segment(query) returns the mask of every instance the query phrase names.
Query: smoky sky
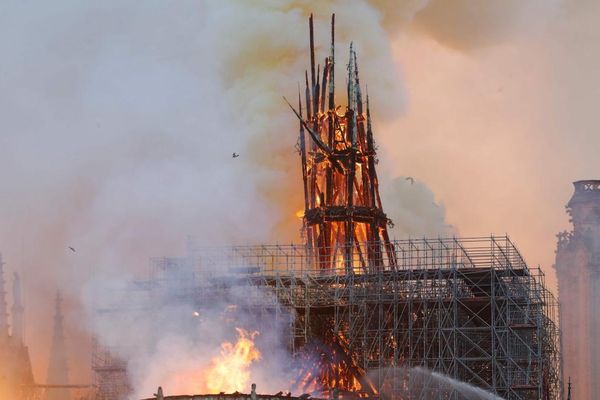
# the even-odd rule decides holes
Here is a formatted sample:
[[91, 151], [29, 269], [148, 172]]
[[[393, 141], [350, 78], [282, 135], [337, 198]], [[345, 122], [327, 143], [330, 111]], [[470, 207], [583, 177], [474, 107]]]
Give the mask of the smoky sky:
[[[0, 21], [0, 244], [9, 271], [22, 271], [27, 309], [27, 335], [38, 381], [44, 381], [51, 327], [51, 299], [58, 288], [66, 293], [69, 348], [88, 348], [88, 326], [79, 322], [86, 312], [80, 304], [81, 290], [98, 276], [129, 278], [145, 272], [148, 257], [181, 254], [188, 234], [207, 244], [297, 242], [300, 225], [294, 212], [302, 207], [299, 162], [295, 149], [297, 125], [280, 97], [294, 98], [308, 64], [306, 19], [311, 11], [315, 13], [318, 61], [328, 55], [328, 17], [335, 10], [338, 23], [338, 102], [344, 104], [344, 69], [349, 41], [355, 41], [362, 82], [367, 83], [372, 103], [384, 208], [397, 221], [393, 236], [510, 234], [530, 264], [540, 264], [551, 275], [555, 232], [566, 227], [563, 207], [571, 193], [570, 180], [593, 177], [598, 167], [595, 105], [598, 99], [597, 7], [593, 2], [557, 1], [490, 1], [485, 3], [432, 1], [230, 2], [187, 0], [159, 1], [47, 2], [3, 0]], [[86, 351], [72, 351], [73, 380], [88, 380]]]

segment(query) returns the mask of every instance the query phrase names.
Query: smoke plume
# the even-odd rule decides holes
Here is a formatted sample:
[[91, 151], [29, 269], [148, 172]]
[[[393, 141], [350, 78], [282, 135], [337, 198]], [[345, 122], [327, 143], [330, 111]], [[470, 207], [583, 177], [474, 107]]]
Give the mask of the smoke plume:
[[[101, 311], [92, 317], [92, 329], [101, 344], [110, 348], [113, 356], [125, 361], [132, 390], [131, 399], [148, 398], [160, 385], [166, 394], [229, 393], [236, 391], [249, 393], [251, 383], [256, 383], [263, 393], [291, 389], [293, 362], [285, 346], [286, 331], [290, 316], [282, 310], [279, 318], [269, 315], [255, 315], [247, 311], [253, 304], [274, 305], [276, 301], [271, 294], [243, 281], [243, 275], [237, 275], [230, 272], [205, 265], [199, 270], [191, 258], [179, 266], [157, 272], [152, 291], [136, 288], [134, 282], [127, 283], [118, 278], [107, 278], [92, 283], [86, 290], [85, 302], [89, 309]], [[210, 302], [200, 302], [197, 297], [206, 293], [210, 296]]]
[[[329, 15], [337, 15], [337, 77], [343, 77], [347, 46], [352, 39], [358, 51], [361, 81], [368, 84], [381, 161], [379, 168], [385, 211], [396, 221], [395, 237], [455, 233], [449, 222], [458, 226], [460, 233], [514, 232], [535, 260], [542, 260], [553, 246], [537, 246], [539, 238], [558, 230], [563, 215], [542, 227], [539, 222], [560, 211], [571, 189], [565, 183], [572, 175], [592, 172], [598, 161], [546, 164], [563, 156], [572, 161], [581, 150], [588, 160], [597, 160], [593, 146], [572, 145], [564, 132], [574, 131], [580, 143], [592, 138], [596, 110], [571, 104], [547, 88], [563, 71], [569, 78], [556, 84], [573, 98], [584, 92], [586, 103], [596, 104], [576, 66], [579, 53], [569, 53], [581, 36], [573, 26], [595, 22], [571, 2], [545, 1], [491, 1], [474, 8], [466, 1], [416, 0], [397, 3], [374, 0], [316, 2], [312, 1], [106, 1], [92, 5], [69, 0], [50, 3], [5, 0], [0, 18], [0, 92], [1, 150], [0, 245], [10, 270], [23, 270], [30, 344], [38, 382], [44, 380], [50, 322], [47, 306], [57, 287], [66, 292], [70, 348], [86, 349], [89, 338], [88, 327], [80, 325], [81, 315], [93, 316], [91, 294], [104, 291], [104, 282], [126, 282], [145, 273], [148, 256], [182, 254], [185, 235], [192, 235], [205, 244], [298, 240], [299, 221], [293, 214], [302, 207], [299, 162], [294, 152], [297, 125], [280, 98], [294, 95], [308, 65], [307, 16], [314, 11], [318, 61], [328, 54]], [[150, 364], [164, 356], [159, 343], [185, 347], [194, 330], [188, 336], [159, 340], [144, 356]], [[86, 351], [71, 352], [75, 380], [88, 381]], [[125, 332], [117, 325], [112, 340], [126, 342]], [[338, 78], [338, 103], [344, 103], [343, 78]], [[556, 56], [548, 43], [557, 37], [562, 45]], [[540, 69], [535, 72], [514, 60], [526, 60]], [[95, 334], [103, 329], [92, 319], [89, 324]], [[502, 101], [500, 92], [521, 101]], [[545, 175], [561, 185], [543, 184]], [[137, 383], [155, 379], [151, 371]], [[539, 197], [557, 199], [539, 205]], [[565, 19], [554, 24], [556, 14]], [[414, 176], [414, 185], [403, 177]]]
[[[5, 229], [0, 233], [7, 260], [24, 270], [30, 327], [28, 333], [38, 380], [44, 380], [47, 341], [44, 326], [51, 326], [45, 306], [58, 287], [66, 293], [72, 324], [78, 321], [80, 289], [98, 277], [113, 276], [125, 281], [145, 272], [148, 256], [181, 253], [185, 235], [192, 235], [204, 243], [261, 242], [283, 237], [290, 241], [298, 239], [299, 221], [293, 216], [301, 204], [299, 161], [295, 158], [296, 123], [281, 101], [281, 95], [293, 95], [307, 65], [307, 16], [315, 11], [319, 59], [328, 55], [329, 13], [338, 11], [338, 74], [342, 76], [347, 45], [352, 38], [361, 56], [361, 72], [373, 98], [387, 99], [374, 101], [378, 120], [392, 119], [403, 107], [401, 80], [395, 71], [388, 37], [380, 22], [380, 11], [366, 2], [340, 3], [265, 3], [198, 1], [103, 2], [92, 6], [70, 1], [37, 6], [9, 0], [0, 19], [3, 36], [0, 47], [6, 61], [1, 80], [3, 134], [0, 139], [4, 154], [0, 173], [5, 183], [0, 205]], [[85, 348], [84, 326], [70, 327], [71, 346]], [[81, 357], [73, 362], [84, 366], [88, 357]]]

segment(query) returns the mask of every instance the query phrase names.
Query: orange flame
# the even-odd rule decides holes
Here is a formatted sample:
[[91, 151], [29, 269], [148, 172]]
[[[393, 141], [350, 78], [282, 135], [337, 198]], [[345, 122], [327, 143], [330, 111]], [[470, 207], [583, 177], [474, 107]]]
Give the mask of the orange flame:
[[206, 375], [206, 386], [209, 392], [213, 393], [217, 393], [221, 392], [230, 393], [247, 390], [250, 384], [250, 374], [249, 367], [255, 361], [260, 360], [261, 354], [254, 344], [254, 339], [259, 333], [256, 331], [250, 333], [244, 329], [236, 328], [239, 337], [236, 343], [225, 342], [221, 344], [221, 348], [220, 355], [212, 359]]
[[326, 343], [316, 343], [308, 344], [300, 354], [302, 360], [297, 381], [292, 384], [295, 392], [308, 393], [320, 398], [331, 398], [333, 391], [337, 388], [340, 399], [377, 396], [377, 390], [375, 386], [365, 374], [365, 370], [357, 364], [357, 359], [348, 351], [349, 345], [348, 339], [341, 332], [326, 339]]
[[163, 387], [167, 388], [170, 393], [196, 393], [217, 394], [221, 392], [230, 393], [237, 391], [245, 393], [249, 391], [251, 381], [250, 368], [253, 363], [261, 359], [261, 354], [254, 342], [255, 337], [260, 333], [256, 331], [250, 332], [241, 328], [235, 328], [239, 337], [233, 342], [221, 342], [219, 355], [215, 356], [210, 360], [198, 365], [196, 360], [187, 365], [181, 365], [166, 369], [167, 374], [160, 378]]

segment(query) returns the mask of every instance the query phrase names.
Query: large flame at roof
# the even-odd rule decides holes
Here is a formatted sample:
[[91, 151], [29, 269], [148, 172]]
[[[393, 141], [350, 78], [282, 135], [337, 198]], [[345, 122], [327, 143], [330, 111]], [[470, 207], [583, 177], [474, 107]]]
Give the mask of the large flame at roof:
[[189, 368], [177, 368], [169, 375], [164, 377], [162, 384], [165, 390], [170, 393], [190, 394], [203, 393], [219, 394], [218, 393], [248, 392], [250, 387], [251, 373], [250, 371], [252, 364], [260, 360], [262, 356], [254, 341], [259, 332], [255, 331], [251, 332], [241, 328], [235, 328], [237, 332], [237, 340], [233, 342], [227, 341], [222, 342], [220, 346], [220, 353], [207, 362], [198, 361], [198, 364]]
[[259, 333], [256, 331], [250, 333], [245, 330], [240, 328], [236, 328], [239, 337], [236, 343], [224, 342], [221, 346], [221, 352], [219, 356], [213, 359], [206, 373], [206, 386], [209, 393], [217, 393], [221, 392], [230, 393], [247, 390], [250, 385], [250, 373], [249, 368], [252, 363], [261, 359], [261, 352], [255, 347], [254, 339]]

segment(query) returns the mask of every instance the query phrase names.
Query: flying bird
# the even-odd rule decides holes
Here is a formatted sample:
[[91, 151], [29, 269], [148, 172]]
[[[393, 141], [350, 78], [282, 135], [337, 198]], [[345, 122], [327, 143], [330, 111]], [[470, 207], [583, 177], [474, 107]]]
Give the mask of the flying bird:
[[411, 185], [414, 184], [414, 178], [410, 177], [407, 177], [404, 179], [411, 182]]
[[232, 158], [236, 158], [239, 157], [239, 153], [238, 155], [235, 151], [234, 153], [233, 151]]
[[69, 246], [68, 248], [73, 252], [75, 253], [76, 251], [73, 247]]

